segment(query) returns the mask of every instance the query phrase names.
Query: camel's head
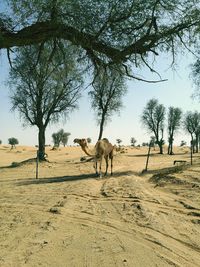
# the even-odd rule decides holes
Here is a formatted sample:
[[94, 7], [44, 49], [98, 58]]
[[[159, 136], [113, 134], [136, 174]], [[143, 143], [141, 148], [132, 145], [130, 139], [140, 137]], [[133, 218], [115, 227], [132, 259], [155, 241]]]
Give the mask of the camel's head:
[[80, 139], [76, 138], [75, 140], [74, 138], [74, 143], [78, 143], [79, 145], [83, 147], [87, 146], [87, 142], [86, 139], [82, 138], [84, 139]]

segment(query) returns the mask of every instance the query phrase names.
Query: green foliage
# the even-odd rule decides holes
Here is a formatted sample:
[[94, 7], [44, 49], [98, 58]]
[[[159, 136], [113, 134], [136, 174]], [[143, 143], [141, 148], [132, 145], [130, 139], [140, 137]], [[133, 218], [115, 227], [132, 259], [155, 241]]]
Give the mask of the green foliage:
[[20, 163], [18, 162], [12, 162], [10, 167], [13, 168], [21, 166], [20, 165]]
[[[197, 59], [195, 63], [191, 66], [192, 68], [191, 76], [195, 86], [195, 90], [193, 96], [193, 97], [198, 99], [200, 102], [200, 59]], [[198, 53], [200, 54], [200, 50]]]
[[165, 107], [161, 104], [159, 104], [157, 99], [152, 99], [150, 100], [149, 100], [146, 106], [143, 111], [141, 118], [143, 124], [150, 132], [154, 134], [156, 142], [159, 146], [161, 155], [163, 153], [162, 149], [163, 143], [164, 145], [163, 135], [164, 129], [165, 111]]
[[126, 89], [124, 78], [115, 70], [106, 69], [108, 70], [101, 69], [101, 70], [97, 75], [94, 81], [93, 85], [93, 89], [89, 92], [89, 96], [91, 100], [91, 105], [96, 113], [97, 122], [100, 126], [99, 139], [102, 139], [103, 129], [105, 125], [112, 116], [114, 114], [119, 113], [122, 106], [122, 98], [125, 94], [127, 90]]
[[131, 137], [131, 146], [135, 146], [135, 145], [137, 141], [134, 137]]
[[17, 49], [17, 53], [10, 74], [9, 83], [12, 90], [10, 94], [13, 110], [18, 110], [22, 119], [24, 124], [37, 126], [39, 131], [38, 135], [40, 160], [45, 160], [45, 131], [48, 124], [58, 122], [61, 117], [65, 119], [77, 106], [77, 102], [79, 98], [82, 87], [82, 70], [77, 65], [77, 51], [70, 45], [54, 39], [50, 41], [36, 45], [28, 46]]
[[89, 144], [93, 141], [92, 140], [89, 136], [87, 139], [87, 143]]
[[187, 142], [183, 140], [182, 139], [180, 145], [181, 147], [187, 145]]
[[168, 115], [168, 132], [169, 134], [177, 130], [178, 130], [178, 129], [181, 125], [181, 118], [182, 112], [180, 108], [170, 107], [169, 106]]
[[11, 149], [15, 147], [15, 145], [19, 144], [19, 142], [17, 138], [12, 137], [8, 139], [8, 143], [11, 145]]
[[150, 143], [151, 147], [155, 147], [156, 143], [156, 140], [155, 136], [151, 136], [150, 139]]
[[147, 142], [142, 142], [142, 146], [149, 146], [149, 143]]
[[197, 153], [199, 148], [200, 130], [200, 113], [196, 112], [198, 111], [193, 112], [189, 111], [191, 112], [187, 112], [185, 115], [183, 122], [184, 129], [189, 133], [190, 133], [192, 146], [193, 146], [193, 152], [195, 152], [195, 148], [196, 146], [196, 151]]
[[193, 134], [196, 132], [200, 131], [200, 113], [196, 112], [190, 112], [192, 111], [188, 112], [185, 115], [183, 122], [184, 129], [192, 135]]
[[146, 106], [143, 111], [141, 119], [144, 126], [146, 126], [149, 131], [154, 133], [156, 138], [156, 140], [160, 132], [162, 132], [164, 128], [165, 111], [165, 107], [161, 104], [159, 104], [157, 99], [152, 99], [150, 100], [149, 100]]
[[125, 94], [127, 90], [126, 89], [125, 85], [124, 80], [117, 72], [113, 71], [106, 71], [102, 70], [102, 74], [101, 72], [96, 78], [93, 84], [93, 88], [89, 93], [90, 99], [91, 97], [91, 102], [92, 108], [96, 111], [98, 123], [99, 125], [103, 114], [105, 115], [105, 121], [107, 121], [114, 113], [119, 112], [122, 107], [122, 98]]
[[68, 46], [67, 52], [64, 52], [65, 46], [60, 43], [52, 42], [51, 42], [37, 46], [31, 46], [18, 49], [17, 55], [14, 61], [13, 67], [10, 72], [10, 78], [9, 82], [10, 86], [13, 90], [11, 92], [11, 98], [13, 109], [17, 109], [25, 123], [39, 126], [43, 122], [45, 127], [48, 125], [49, 121], [53, 122], [57, 122], [61, 116], [66, 117], [71, 111], [77, 107], [77, 100], [79, 99], [82, 82], [80, 72], [81, 72], [76, 65], [75, 51]]
[[67, 145], [69, 137], [69, 136], [72, 134], [68, 132], [64, 132], [62, 136], [62, 137], [61, 141], [64, 147]]
[[181, 118], [182, 112], [180, 108], [169, 107], [168, 114], [168, 123], [167, 127], [168, 133], [168, 139], [169, 143], [168, 150], [168, 154], [173, 154], [173, 146], [174, 136], [177, 131], [181, 125]]
[[117, 145], [118, 143], [119, 147], [122, 142], [122, 140], [120, 139], [116, 139]]
[[62, 136], [64, 132], [64, 130], [62, 129], [60, 130], [56, 133], [53, 133], [52, 135], [54, 146], [55, 147], [59, 147], [61, 142]]
[[52, 135], [54, 146], [55, 147], [59, 147], [61, 142], [64, 145], [62, 146], [66, 146], [66, 145], [68, 141], [68, 139], [71, 134], [72, 133], [66, 132], [65, 133], [63, 129], [59, 130], [57, 133], [53, 133]]
[[[196, 40], [196, 37], [200, 30], [199, 23], [200, 19], [199, 8], [199, 0], [188, 1], [186, 0], [170, 0], [165, 2], [152, 0], [143, 1], [139, 0], [134, 1], [126, 0], [121, 1], [115, 0], [52, 0], [8, 0], [9, 6], [9, 13], [4, 21], [8, 21], [18, 34], [16, 36], [11, 34], [6, 35], [1, 34], [2, 41], [0, 44], [0, 48], [6, 48], [44, 42], [53, 38], [64, 39], [77, 47], [77, 49], [81, 48], [80, 63], [86, 63], [88, 68], [92, 65], [96, 69], [97, 66], [105, 65], [110, 66], [114, 63], [120, 66], [124, 75], [133, 76], [137, 79], [142, 79], [131, 74], [131, 67], [140, 67], [145, 64], [152, 71], [153, 61], [149, 60], [161, 52], [168, 52], [174, 55], [183, 47], [192, 46]], [[11, 29], [3, 21], [3, 25], [7, 30]], [[6, 14], [1, 14], [0, 18], [4, 18]]]
[[2, 141], [0, 139], [0, 144], [2, 144]]

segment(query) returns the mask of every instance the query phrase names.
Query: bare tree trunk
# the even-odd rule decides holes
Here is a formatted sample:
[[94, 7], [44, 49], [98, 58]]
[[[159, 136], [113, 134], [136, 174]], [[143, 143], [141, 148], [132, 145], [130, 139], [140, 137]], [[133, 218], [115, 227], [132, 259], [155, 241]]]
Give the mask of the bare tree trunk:
[[200, 135], [199, 133], [198, 140], [198, 147], [200, 151]]
[[170, 144], [169, 142], [168, 149], [168, 154], [170, 154]]
[[171, 155], [173, 155], [173, 138], [170, 143], [170, 149], [168, 154]]
[[155, 135], [157, 141], [155, 142], [158, 144], [160, 151], [160, 152], [158, 153], [163, 154], [163, 129], [161, 130], [162, 134], [161, 132], [161, 137], [159, 140], [159, 134], [157, 130], [157, 133]]
[[199, 144], [199, 136], [197, 132], [196, 137], [196, 143], [195, 141], [196, 149], [196, 153], [198, 153], [199, 149], [198, 150]]
[[159, 154], [163, 154], [163, 140], [161, 139], [159, 140], [156, 141], [156, 142], [158, 145], [160, 150]]
[[169, 138], [169, 143], [168, 150], [168, 154], [171, 155], [173, 154], [173, 139], [174, 141], [173, 137], [173, 133], [172, 132]]
[[158, 145], [160, 150], [160, 152], [158, 153], [163, 154], [163, 148], [162, 141], [159, 141]]
[[192, 153], [195, 153], [194, 142], [193, 135], [191, 133], [191, 141]]
[[170, 155], [173, 155], [173, 142], [172, 140], [171, 147]]
[[45, 160], [45, 127], [43, 126], [38, 127], [39, 129], [38, 137], [39, 151], [39, 160], [41, 161]]
[[105, 114], [103, 111], [100, 124], [100, 128], [98, 140], [102, 139], [103, 132], [105, 119]]
[[172, 155], [173, 154], [172, 147], [173, 147], [172, 143], [169, 143], [168, 150], [168, 155]]
[[172, 152], [172, 140], [173, 139], [169, 138], [168, 150], [168, 154], [169, 156]]

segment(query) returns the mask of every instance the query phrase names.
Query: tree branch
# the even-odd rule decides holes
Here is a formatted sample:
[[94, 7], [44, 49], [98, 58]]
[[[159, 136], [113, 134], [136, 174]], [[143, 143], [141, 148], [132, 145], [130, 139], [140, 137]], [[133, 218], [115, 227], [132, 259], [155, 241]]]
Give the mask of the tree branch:
[[85, 50], [90, 49], [99, 53], [105, 56], [112, 61], [117, 62], [122, 62], [127, 60], [127, 57], [133, 54], [144, 54], [150, 51], [154, 48], [156, 43], [170, 36], [175, 35], [184, 30], [196, 25], [200, 22], [198, 20], [194, 22], [187, 21], [184, 23], [178, 24], [171, 28], [165, 29], [157, 33], [144, 35], [129, 45], [125, 45], [121, 48], [117, 48], [105, 43], [105, 42], [95, 39], [95, 35], [83, 32], [71, 26], [68, 26], [61, 23], [51, 23], [51, 21], [41, 22], [37, 22], [31, 25], [20, 30], [15, 33], [11, 31], [0, 31], [0, 36], [1, 40], [0, 44], [0, 48], [7, 48], [17, 46], [21, 46], [33, 44], [40, 43], [49, 39], [54, 38], [64, 39], [70, 41], [72, 44], [80, 46]]
[[159, 80], [149, 80], [143, 79], [139, 77], [133, 75], [129, 73], [128, 68], [124, 63], [123, 66], [125, 70], [126, 76], [137, 80], [140, 81], [146, 82], [149, 83], [157, 83], [166, 81], [169, 79]]
[[142, 55], [141, 54], [141, 58], [144, 63], [150, 70], [150, 71], [155, 73], [159, 76], [160, 80], [161, 78], [160, 74], [151, 67], [146, 61]]

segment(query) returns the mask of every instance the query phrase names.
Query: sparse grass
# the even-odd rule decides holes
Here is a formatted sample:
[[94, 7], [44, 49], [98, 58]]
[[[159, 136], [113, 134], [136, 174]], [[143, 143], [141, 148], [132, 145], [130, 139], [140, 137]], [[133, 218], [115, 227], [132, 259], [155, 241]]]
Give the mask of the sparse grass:
[[15, 168], [15, 167], [19, 167], [20, 165], [20, 163], [18, 162], [12, 162], [10, 167]]

